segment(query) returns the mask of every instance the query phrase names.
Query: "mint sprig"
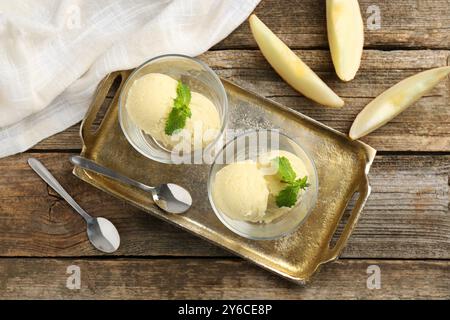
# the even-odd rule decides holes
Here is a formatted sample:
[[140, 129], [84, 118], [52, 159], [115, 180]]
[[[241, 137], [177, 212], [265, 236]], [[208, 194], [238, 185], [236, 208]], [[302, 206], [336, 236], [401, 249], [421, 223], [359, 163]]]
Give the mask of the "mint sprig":
[[176, 131], [185, 127], [187, 118], [190, 118], [192, 115], [189, 105], [191, 98], [191, 93], [189, 87], [181, 82], [179, 79], [176, 91], [178, 96], [174, 100], [174, 104], [172, 109], [166, 121], [165, 126], [165, 133], [168, 135], [172, 135]]
[[291, 165], [289, 160], [284, 156], [282, 157], [276, 157], [273, 161], [277, 168], [277, 174], [282, 182], [287, 183], [287, 185], [284, 189], [279, 192], [275, 199], [276, 203], [278, 207], [292, 207], [297, 203], [298, 193], [302, 190], [306, 189], [309, 185], [307, 182], [307, 175], [302, 178], [296, 179], [296, 174]]
[[281, 180], [282, 181], [287, 183], [291, 182], [295, 180], [296, 174], [287, 158], [283, 156], [284, 157], [276, 157], [276, 158], [272, 160], [274, 164], [277, 169], [277, 173]]

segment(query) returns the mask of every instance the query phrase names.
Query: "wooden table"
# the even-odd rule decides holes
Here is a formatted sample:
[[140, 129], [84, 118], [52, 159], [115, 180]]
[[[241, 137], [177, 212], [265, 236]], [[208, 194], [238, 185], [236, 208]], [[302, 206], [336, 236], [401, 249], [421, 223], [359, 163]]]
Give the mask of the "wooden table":
[[[450, 298], [450, 229], [449, 196], [450, 140], [450, 79], [439, 84], [433, 91], [387, 125], [363, 139], [379, 151], [370, 173], [370, 180], [373, 190], [359, 223], [339, 261], [325, 266], [316, 274], [311, 283], [303, 287], [284, 280], [187, 233], [160, 221], [86, 184], [72, 175], [68, 156], [80, 152], [79, 125], [47, 139], [26, 153], [0, 159], [0, 298], [135, 298], [140, 299], [173, 298], [270, 298], [305, 299], [328, 298]], [[220, 76], [297, 110], [343, 132], [347, 132], [357, 113], [373, 98], [392, 85], [416, 72], [450, 64], [450, 0], [360, 1], [364, 21], [368, 16], [366, 10], [371, 5], [377, 5], [381, 13], [381, 29], [366, 31], [365, 50], [360, 71], [354, 81], [347, 83], [340, 82], [334, 73], [327, 44], [324, 1], [311, 0], [287, 1], [263, 0], [255, 12], [277, 34], [346, 101], [345, 108], [337, 110], [326, 109], [301, 96], [280, 79], [264, 59], [256, 46], [246, 22], [227, 38], [200, 57], [215, 69]], [[29, 169], [25, 161], [31, 156], [41, 159], [84, 208], [95, 216], [105, 216], [114, 222], [121, 234], [122, 242], [120, 250], [113, 255], [102, 255], [91, 246], [86, 237], [85, 224], [73, 210]], [[81, 286], [79, 290], [66, 288], [67, 267], [77, 265], [81, 271]], [[381, 275], [381, 289], [371, 289], [367, 285], [369, 265], [378, 265]]]

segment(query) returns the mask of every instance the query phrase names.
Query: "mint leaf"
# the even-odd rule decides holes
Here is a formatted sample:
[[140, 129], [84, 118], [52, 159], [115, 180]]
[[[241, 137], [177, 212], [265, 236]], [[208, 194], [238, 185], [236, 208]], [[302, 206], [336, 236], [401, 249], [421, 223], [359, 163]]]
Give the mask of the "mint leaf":
[[192, 114], [190, 109], [189, 104], [191, 100], [191, 93], [189, 87], [178, 80], [177, 90], [177, 96], [174, 100], [174, 105], [166, 121], [165, 126], [165, 133], [168, 135], [172, 135], [176, 131], [185, 127], [187, 118], [190, 118]]
[[298, 192], [299, 193], [301, 189], [306, 189], [309, 185], [307, 182], [307, 176], [304, 177], [296, 180], [289, 184], [287, 187], [280, 191], [275, 200], [278, 207], [292, 207], [296, 204], [298, 196]]
[[298, 179], [293, 182], [293, 185], [299, 186], [300, 189], [307, 189], [305, 188], [309, 187], [309, 183], [307, 183], [307, 176], [304, 176], [302, 179]]
[[180, 104], [178, 105], [183, 105], [188, 106], [191, 100], [191, 93], [189, 87], [181, 82], [181, 80], [178, 81], [177, 90], [177, 96], [175, 100], [175, 105]]
[[185, 127], [187, 118], [191, 118], [191, 112], [189, 108], [185, 106], [181, 106], [183, 107], [174, 107], [169, 114], [168, 118], [165, 125], [165, 132], [167, 135], [171, 135], [176, 131], [181, 129]]
[[286, 183], [287, 185], [284, 189], [279, 192], [275, 199], [278, 207], [292, 207], [296, 204], [299, 193], [301, 189], [306, 189], [309, 185], [307, 182], [307, 175], [300, 179], [296, 179], [296, 173], [293, 169], [289, 161], [286, 157], [282, 156], [283, 157], [277, 157], [273, 159], [274, 162], [277, 167], [277, 173], [281, 181]]
[[283, 182], [290, 183], [294, 182], [295, 178], [296, 178], [296, 174], [291, 165], [289, 161], [286, 157], [282, 156], [283, 157], [277, 157], [273, 159], [273, 160], [278, 171], [277, 172], [278, 175]]
[[278, 207], [292, 207], [296, 204], [297, 200], [297, 198], [300, 188], [300, 186], [294, 185], [288, 185], [286, 188], [280, 191], [275, 200]]

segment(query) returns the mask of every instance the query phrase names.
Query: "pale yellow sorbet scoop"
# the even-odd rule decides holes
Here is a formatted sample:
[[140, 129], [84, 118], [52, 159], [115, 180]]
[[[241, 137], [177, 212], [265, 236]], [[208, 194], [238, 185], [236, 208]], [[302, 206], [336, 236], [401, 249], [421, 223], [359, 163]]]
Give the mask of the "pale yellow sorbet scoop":
[[[274, 169], [272, 160], [278, 157], [286, 157], [289, 161], [298, 178], [302, 178], [309, 174], [303, 161], [298, 157], [292, 153], [286, 151], [276, 150], [261, 155], [256, 162], [251, 160], [229, 164], [221, 169], [216, 173], [212, 188], [212, 194], [214, 202], [217, 208], [229, 217], [236, 220], [255, 222], [269, 223], [293, 209], [288, 207], [278, 207], [275, 202], [275, 198], [288, 184], [281, 182], [276, 169]], [[298, 202], [302, 192], [299, 193]]]
[[[160, 73], [149, 73], [137, 79], [132, 85], [129, 91], [126, 102], [126, 109], [131, 119], [139, 128], [152, 137], [164, 146], [171, 149], [180, 142], [183, 137], [190, 140], [191, 147], [204, 147], [217, 137], [220, 131], [221, 123], [219, 113], [211, 100], [199, 93], [195, 92], [191, 92], [191, 100], [189, 107], [192, 113], [191, 118], [188, 118], [183, 132], [176, 133], [171, 136], [167, 135], [164, 130], [166, 121], [170, 112], [173, 108], [174, 100], [177, 95], [177, 81], [171, 77]], [[193, 139], [197, 139], [195, 145]]]
[[251, 161], [233, 163], [226, 166], [216, 173], [212, 193], [215, 205], [223, 212], [232, 219], [256, 222], [262, 220], [266, 211], [269, 192], [262, 171], [259, 170], [256, 162]]

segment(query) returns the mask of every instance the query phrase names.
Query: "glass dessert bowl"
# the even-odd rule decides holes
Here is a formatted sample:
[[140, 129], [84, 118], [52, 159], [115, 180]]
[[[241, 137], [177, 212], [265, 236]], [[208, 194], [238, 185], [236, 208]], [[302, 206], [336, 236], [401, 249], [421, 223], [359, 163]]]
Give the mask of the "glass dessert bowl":
[[317, 172], [313, 161], [303, 148], [291, 138], [277, 130], [252, 130], [239, 135], [230, 141], [219, 151], [211, 168], [208, 183], [208, 196], [212, 207], [216, 215], [225, 226], [238, 235], [255, 240], [270, 240], [284, 236], [296, 230], [309, 214], [316, 203], [318, 191], [318, 181]]
[[204, 63], [196, 59], [181, 55], [173, 54], [156, 57], [148, 61], [136, 69], [126, 81], [119, 97], [119, 122], [125, 136], [131, 145], [139, 152], [150, 159], [164, 163], [192, 163], [196, 153], [202, 154], [210, 154], [214, 147], [221, 138], [226, 127], [228, 104], [226, 92], [218, 76]]

